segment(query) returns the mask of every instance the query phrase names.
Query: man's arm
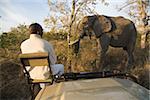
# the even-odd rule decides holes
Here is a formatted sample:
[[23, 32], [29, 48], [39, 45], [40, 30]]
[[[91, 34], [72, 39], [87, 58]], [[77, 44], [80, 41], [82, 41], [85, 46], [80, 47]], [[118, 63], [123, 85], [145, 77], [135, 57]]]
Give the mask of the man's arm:
[[49, 55], [49, 58], [52, 66], [53, 65], [57, 62], [57, 56], [56, 58], [55, 52], [52, 45], [51, 44], [47, 44], [48, 51]]

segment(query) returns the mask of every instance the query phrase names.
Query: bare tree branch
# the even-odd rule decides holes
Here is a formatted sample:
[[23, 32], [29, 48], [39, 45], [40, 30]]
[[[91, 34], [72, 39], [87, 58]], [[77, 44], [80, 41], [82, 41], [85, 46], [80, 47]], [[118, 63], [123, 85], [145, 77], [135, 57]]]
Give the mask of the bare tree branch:
[[137, 2], [138, 1], [133, 1], [129, 3], [128, 3], [119, 9], [119, 11], [120, 11], [126, 7]]
[[78, 13], [80, 9], [84, 4], [84, 2], [82, 2], [78, 8], [77, 8], [73, 18], [72, 21], [73, 23], [75, 21], [76, 17], [76, 16]]

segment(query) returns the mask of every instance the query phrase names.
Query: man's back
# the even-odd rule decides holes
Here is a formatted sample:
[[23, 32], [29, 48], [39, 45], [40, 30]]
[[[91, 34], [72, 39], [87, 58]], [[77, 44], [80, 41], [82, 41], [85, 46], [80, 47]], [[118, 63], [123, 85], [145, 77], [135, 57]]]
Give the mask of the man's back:
[[22, 53], [28, 53], [43, 52], [48, 52], [50, 57], [51, 63], [52, 65], [56, 63], [56, 58], [52, 45], [47, 41], [43, 39], [38, 35], [34, 34], [31, 34], [29, 39], [25, 40], [21, 45], [21, 49]]
[[31, 34], [29, 39], [25, 40], [21, 45], [21, 49], [23, 53], [27, 53], [40, 52], [46, 52], [46, 44], [44, 40], [40, 38], [39, 37], [39, 36], [35, 34]]
[[[42, 52], [46, 52], [50, 53], [51, 57], [50, 55], [50, 59], [54, 59], [50, 62], [55, 63], [56, 61], [55, 54], [53, 53], [53, 49], [51, 45], [46, 41], [42, 39], [39, 35], [33, 34], [31, 34], [29, 39], [25, 40], [21, 45], [21, 49], [22, 53], [29, 53]], [[30, 71], [30, 74], [32, 78], [37, 79], [45, 79], [49, 78], [50, 73], [49, 72], [49, 67], [47, 66], [43, 67], [36, 67]]]

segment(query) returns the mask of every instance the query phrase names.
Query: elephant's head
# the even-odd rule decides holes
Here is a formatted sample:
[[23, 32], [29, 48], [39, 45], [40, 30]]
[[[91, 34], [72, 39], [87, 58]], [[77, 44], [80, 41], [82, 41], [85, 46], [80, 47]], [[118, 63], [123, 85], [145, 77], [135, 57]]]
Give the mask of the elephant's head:
[[106, 17], [101, 15], [95, 15], [91, 16], [87, 16], [85, 17], [79, 22], [78, 27], [77, 29], [80, 35], [79, 39], [81, 39], [85, 36], [87, 36], [91, 37], [93, 34], [98, 38], [104, 33], [106, 33], [110, 31], [111, 31], [112, 27], [111, 22], [109, 19], [109, 18]]

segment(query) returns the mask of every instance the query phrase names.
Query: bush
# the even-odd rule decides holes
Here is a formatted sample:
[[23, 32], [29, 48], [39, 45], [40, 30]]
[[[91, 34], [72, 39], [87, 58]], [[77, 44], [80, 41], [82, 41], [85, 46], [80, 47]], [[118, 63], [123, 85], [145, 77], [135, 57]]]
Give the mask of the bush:
[[48, 33], [44, 33], [43, 37], [47, 40], [67, 40], [67, 33], [56, 33], [46, 32]]

